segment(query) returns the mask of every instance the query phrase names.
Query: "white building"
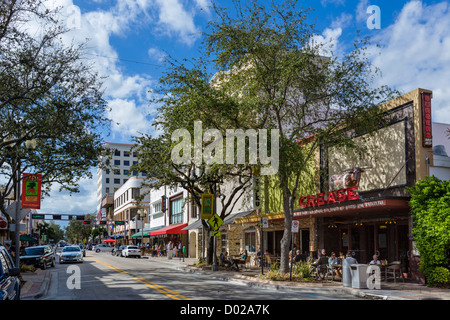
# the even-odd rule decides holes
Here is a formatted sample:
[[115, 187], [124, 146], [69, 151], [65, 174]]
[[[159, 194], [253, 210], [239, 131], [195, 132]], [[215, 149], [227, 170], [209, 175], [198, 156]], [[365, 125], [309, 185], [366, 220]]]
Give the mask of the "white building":
[[431, 176], [433, 175], [442, 180], [448, 180], [450, 177], [450, 141], [448, 131], [446, 131], [450, 129], [450, 124], [439, 123], [434, 121], [432, 124], [433, 150], [433, 155], [427, 155], [427, 159], [431, 159], [428, 162], [428, 175]]
[[[103, 169], [99, 167], [97, 171], [97, 213], [102, 205], [102, 199], [110, 197], [112, 201], [113, 193], [124, 184], [131, 177], [145, 177], [145, 173], [131, 172], [130, 167], [138, 161], [135, 153], [131, 153], [132, 144], [112, 143], [106, 143], [105, 147], [112, 149], [114, 151], [111, 159], [102, 159], [103, 163], [109, 161], [108, 169]], [[105, 210], [105, 206], [103, 206], [102, 215], [102, 219], [106, 218], [107, 211]]]
[[142, 186], [144, 178], [132, 177], [121, 186], [114, 192], [114, 200], [113, 221], [124, 221], [124, 225], [115, 225], [113, 233], [116, 236], [121, 236], [126, 238], [126, 244], [131, 238], [131, 236], [137, 232], [142, 230], [149, 220], [149, 215], [150, 193], [147, 188]]

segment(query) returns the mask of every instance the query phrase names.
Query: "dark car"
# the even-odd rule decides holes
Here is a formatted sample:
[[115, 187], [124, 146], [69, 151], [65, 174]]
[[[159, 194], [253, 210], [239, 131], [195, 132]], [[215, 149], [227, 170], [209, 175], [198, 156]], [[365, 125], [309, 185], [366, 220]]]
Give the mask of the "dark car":
[[0, 300], [20, 300], [20, 281], [19, 277], [20, 273], [20, 269], [15, 266], [13, 260], [7, 251], [5, 247], [0, 246]]
[[25, 255], [20, 256], [20, 262], [29, 265], [33, 265], [37, 268], [45, 269], [49, 266], [54, 267], [55, 265], [55, 255], [52, 247], [47, 245], [41, 246], [36, 246], [25, 248]]

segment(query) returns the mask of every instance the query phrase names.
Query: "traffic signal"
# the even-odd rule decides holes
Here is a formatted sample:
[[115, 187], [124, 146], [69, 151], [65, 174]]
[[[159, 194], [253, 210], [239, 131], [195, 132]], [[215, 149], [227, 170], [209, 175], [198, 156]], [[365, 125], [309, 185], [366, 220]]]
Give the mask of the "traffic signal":
[[76, 220], [84, 220], [85, 218], [85, 216], [83, 215], [77, 215], [76, 218]]
[[61, 220], [61, 215], [57, 215], [53, 214], [53, 219], [56, 220]]
[[106, 225], [106, 221], [102, 220], [104, 221], [99, 221], [99, 225]]
[[91, 223], [92, 222], [88, 220], [84, 220], [83, 223], [85, 225], [90, 225]]
[[165, 213], [167, 209], [166, 206], [166, 198], [167, 198], [164, 194], [161, 199], [161, 210], [164, 214]]

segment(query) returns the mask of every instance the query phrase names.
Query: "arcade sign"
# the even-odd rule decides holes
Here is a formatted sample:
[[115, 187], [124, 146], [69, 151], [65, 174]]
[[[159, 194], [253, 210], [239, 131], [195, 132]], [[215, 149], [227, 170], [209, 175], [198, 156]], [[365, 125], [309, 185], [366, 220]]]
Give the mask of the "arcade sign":
[[318, 206], [327, 204], [338, 203], [346, 201], [357, 200], [361, 197], [359, 195], [357, 192], [358, 186], [354, 186], [349, 188], [340, 189], [336, 191], [329, 191], [325, 200], [325, 193], [320, 193], [316, 195], [309, 195], [305, 197], [301, 197], [299, 200], [299, 204], [302, 208]]

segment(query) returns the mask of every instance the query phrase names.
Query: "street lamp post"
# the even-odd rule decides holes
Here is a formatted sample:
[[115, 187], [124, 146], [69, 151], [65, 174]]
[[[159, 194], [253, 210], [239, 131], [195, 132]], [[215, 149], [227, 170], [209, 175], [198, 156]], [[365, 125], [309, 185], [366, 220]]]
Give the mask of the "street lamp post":
[[[20, 161], [21, 159], [19, 155], [14, 156], [11, 153], [11, 161], [14, 161], [14, 164], [12, 166], [12, 170], [14, 189], [15, 200], [16, 204], [15, 209], [15, 263], [17, 267], [20, 265], [20, 250], [19, 246], [20, 238], [19, 228], [20, 224], [20, 209], [19, 207], [21, 203], [20, 186], [21, 188], [20, 181], [20, 177], [21, 165]], [[32, 139], [32, 140], [25, 140], [25, 146], [27, 150], [32, 150], [36, 148], [36, 140]], [[11, 149], [14, 147], [14, 143], [12, 143], [7, 147]]]

